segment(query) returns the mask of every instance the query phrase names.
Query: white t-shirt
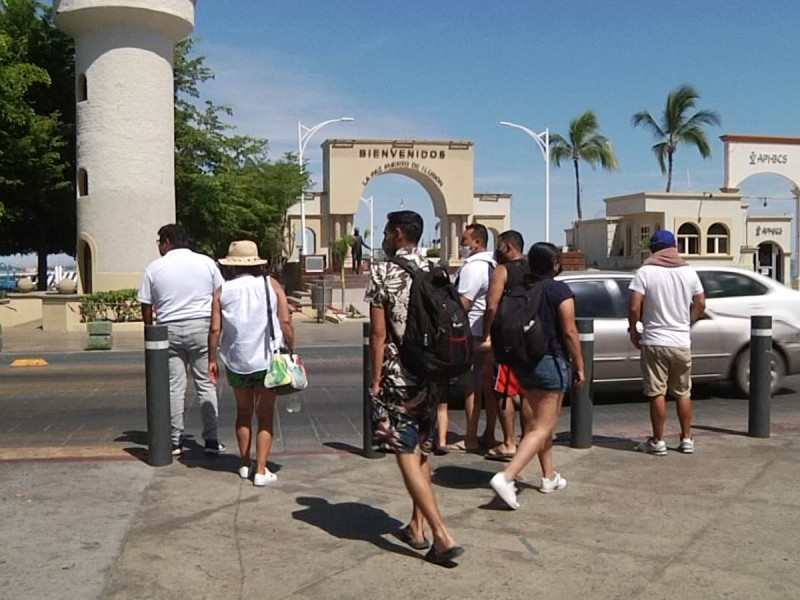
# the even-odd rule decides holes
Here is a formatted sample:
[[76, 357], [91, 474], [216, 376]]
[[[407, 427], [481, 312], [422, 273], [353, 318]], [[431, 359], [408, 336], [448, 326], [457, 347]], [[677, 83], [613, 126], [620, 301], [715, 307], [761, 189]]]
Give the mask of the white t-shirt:
[[156, 317], [159, 324], [202, 318], [210, 318], [213, 292], [222, 285], [223, 279], [214, 261], [207, 256], [193, 252], [185, 247], [171, 250], [147, 266], [136, 298], [142, 303], [153, 305], [156, 311]]
[[652, 265], [645, 265], [638, 270], [629, 288], [644, 295], [642, 314], [642, 322], [644, 329], [641, 338], [642, 345], [691, 348], [690, 327], [690, 314], [692, 297], [705, 291], [696, 272], [691, 266], [673, 267], [663, 267]]
[[[277, 295], [271, 285], [267, 285], [264, 278], [247, 275], [243, 275], [223, 283], [220, 295], [222, 322], [222, 336], [220, 342], [220, 358], [229, 369], [239, 374], [250, 374], [267, 369], [274, 351], [280, 349], [284, 342], [277, 311], [278, 307]], [[268, 326], [266, 292], [269, 287], [273, 334], [275, 338], [272, 342]]]
[[474, 254], [465, 260], [457, 275], [457, 292], [472, 302], [468, 315], [472, 336], [483, 337], [483, 320], [486, 307], [486, 297], [488, 292], [491, 275], [496, 263], [491, 252], [486, 251]]

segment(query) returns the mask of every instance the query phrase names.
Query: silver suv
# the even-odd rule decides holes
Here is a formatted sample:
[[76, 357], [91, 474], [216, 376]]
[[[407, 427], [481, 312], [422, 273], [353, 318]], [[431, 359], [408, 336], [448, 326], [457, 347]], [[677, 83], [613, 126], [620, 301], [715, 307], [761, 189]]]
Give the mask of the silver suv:
[[[576, 317], [594, 319], [595, 342], [594, 383], [603, 388], [617, 388], [641, 382], [639, 362], [640, 352], [631, 344], [627, 331], [627, 309], [630, 296], [629, 286], [633, 278], [633, 273], [602, 271], [563, 272], [558, 278], [568, 284], [576, 295]], [[707, 308], [706, 315], [692, 326], [693, 381], [698, 382], [732, 380], [743, 394], [749, 392], [749, 362], [750, 320], [746, 317], [721, 316]], [[779, 390], [784, 375], [800, 373], [800, 330], [777, 320], [773, 325], [772, 392]]]

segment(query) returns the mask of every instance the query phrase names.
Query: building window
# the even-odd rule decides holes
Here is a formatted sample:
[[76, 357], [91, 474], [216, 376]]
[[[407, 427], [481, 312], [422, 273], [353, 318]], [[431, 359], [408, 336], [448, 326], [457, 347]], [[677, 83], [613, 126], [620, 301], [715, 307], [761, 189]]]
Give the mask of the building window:
[[88, 195], [89, 189], [88, 176], [87, 171], [83, 168], [78, 168], [78, 196], [82, 197]]
[[699, 255], [699, 231], [697, 227], [690, 223], [685, 223], [678, 228], [677, 240], [678, 252], [681, 254]]
[[708, 254], [728, 254], [729, 240], [728, 232], [726, 227], [720, 223], [715, 223], [710, 226], [707, 232], [707, 246], [706, 250]]
[[624, 255], [627, 256], [632, 256], [632, 228], [629, 224], [626, 228], [625, 248]]
[[639, 233], [639, 257], [640, 261], [644, 261], [648, 257], [650, 253], [649, 248], [649, 243], [651, 235], [650, 228], [649, 224], [648, 225], [640, 226]]
[[87, 80], [86, 75], [82, 73], [78, 76], [77, 89], [76, 93], [78, 102], [84, 101], [88, 99], [88, 91]]

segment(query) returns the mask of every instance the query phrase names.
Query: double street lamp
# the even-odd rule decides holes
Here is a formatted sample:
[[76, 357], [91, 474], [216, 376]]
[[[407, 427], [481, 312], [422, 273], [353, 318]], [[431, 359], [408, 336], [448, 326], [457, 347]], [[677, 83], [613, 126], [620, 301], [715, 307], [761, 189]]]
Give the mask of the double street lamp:
[[501, 120], [500, 124], [506, 126], [522, 130], [533, 138], [544, 157], [546, 170], [545, 175], [545, 241], [550, 242], [550, 143], [549, 128], [544, 130], [540, 135], [532, 130], [524, 126]]
[[[307, 143], [313, 135], [323, 127], [331, 123], [347, 121], [353, 121], [353, 117], [342, 117], [321, 122], [310, 128], [305, 126], [298, 120], [298, 162], [302, 171], [304, 165], [303, 163], [304, 153]], [[303, 189], [301, 193], [301, 204], [300, 208], [301, 224], [301, 237], [300, 256], [306, 256], [306, 229], [305, 206], [305, 190]]]

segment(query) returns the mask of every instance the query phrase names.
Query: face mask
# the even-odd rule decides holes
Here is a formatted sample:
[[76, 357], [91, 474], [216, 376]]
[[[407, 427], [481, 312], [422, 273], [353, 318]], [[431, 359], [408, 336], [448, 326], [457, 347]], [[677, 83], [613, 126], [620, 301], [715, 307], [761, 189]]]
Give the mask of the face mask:
[[388, 239], [385, 237], [382, 244], [382, 249], [384, 253], [387, 257], [394, 257], [396, 253], [396, 249], [392, 247]]
[[460, 254], [462, 259], [466, 259], [470, 257], [472, 253], [470, 247], [468, 246], [462, 245], [461, 247]]

